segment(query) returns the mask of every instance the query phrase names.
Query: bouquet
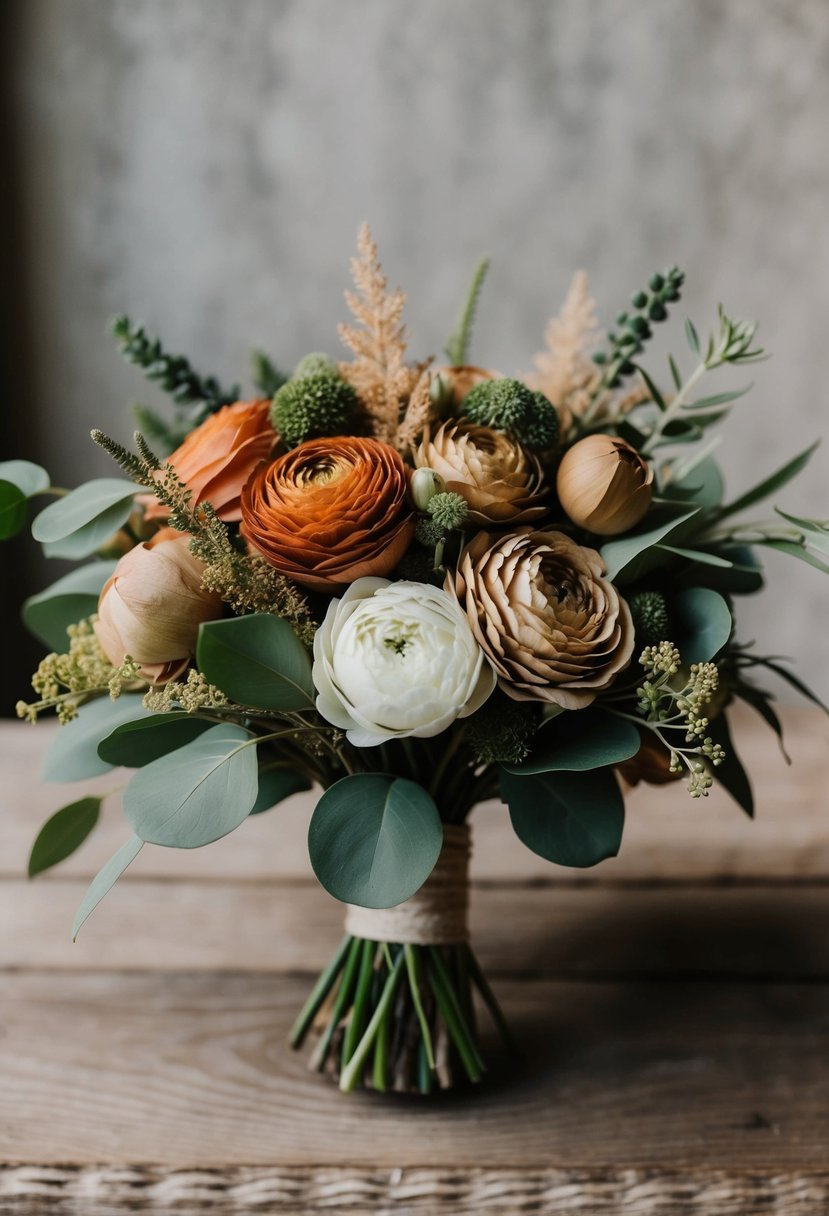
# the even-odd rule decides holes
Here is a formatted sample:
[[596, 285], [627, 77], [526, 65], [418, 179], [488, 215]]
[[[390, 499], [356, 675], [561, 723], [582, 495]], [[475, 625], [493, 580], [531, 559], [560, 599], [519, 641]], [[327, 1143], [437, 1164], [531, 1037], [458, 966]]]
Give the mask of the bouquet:
[[[586, 868], [618, 853], [624, 827], [624, 791], [642, 781], [665, 785], [682, 779], [695, 800], [719, 782], [750, 816], [753, 792], [729, 731], [729, 706], [745, 700], [779, 736], [781, 727], [763, 677], [773, 672], [816, 699], [780, 660], [738, 640], [732, 622], [739, 597], [762, 589], [761, 551], [770, 548], [828, 572], [829, 524], [781, 510], [758, 521], [750, 510], [782, 489], [811, 458], [811, 447], [733, 498], [726, 496], [716, 457], [716, 428], [745, 389], [701, 387], [708, 374], [761, 360], [754, 327], [720, 310], [710, 337], [684, 324], [689, 353], [669, 360], [664, 384], [643, 365], [647, 343], [680, 299], [684, 276], [676, 267], [653, 275], [602, 337], [584, 274], [577, 275], [530, 374], [511, 377], [469, 363], [470, 333], [487, 263], [480, 264], [443, 360], [407, 361], [402, 292], [389, 290], [368, 228], [362, 228], [347, 302], [353, 319], [339, 333], [350, 359], [308, 354], [288, 377], [263, 353], [254, 353], [255, 397], [201, 375], [124, 316], [113, 327], [125, 356], [173, 398], [167, 417], [140, 406], [133, 448], [95, 430], [91, 436], [119, 465], [120, 475], [58, 490], [42, 468], [22, 460], [0, 465], [0, 523], [6, 536], [24, 527], [30, 497], [54, 497], [33, 519], [32, 534], [50, 556], [84, 563], [24, 603], [23, 622], [50, 649], [33, 678], [35, 699], [16, 708], [29, 721], [54, 710], [61, 725], [45, 759], [46, 779], [81, 782], [117, 765], [135, 771], [123, 790], [124, 843], [94, 879], [76, 916], [73, 935], [146, 844], [178, 848], [207, 846], [302, 789], [320, 791], [307, 839], [312, 867], [322, 886], [346, 906], [344, 935], [292, 1029], [293, 1046], [313, 1038], [312, 1066], [336, 1077], [341, 1088], [427, 1092], [481, 1079], [487, 1066], [477, 1019], [487, 1010], [508, 1042], [509, 1030], [468, 940], [469, 813], [482, 801], [501, 798], [520, 841], [553, 864]], [[29, 873], [47, 870], [83, 843], [100, 816], [102, 796], [85, 796], [55, 812], [34, 841]]]

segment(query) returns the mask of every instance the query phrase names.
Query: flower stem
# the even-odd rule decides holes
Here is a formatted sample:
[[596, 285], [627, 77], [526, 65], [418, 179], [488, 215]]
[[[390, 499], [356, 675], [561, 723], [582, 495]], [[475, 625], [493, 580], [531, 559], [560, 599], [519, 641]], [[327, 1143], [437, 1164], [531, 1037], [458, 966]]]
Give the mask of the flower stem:
[[384, 1018], [391, 1007], [403, 970], [405, 960], [403, 951], [401, 950], [386, 981], [373, 1015], [366, 1030], [348, 1064], [342, 1071], [339, 1086], [342, 1092], [349, 1092], [356, 1088], [368, 1055], [382, 1024]]
[[289, 1038], [290, 1045], [294, 1048], [300, 1047], [313, 1020], [334, 984], [344, 965], [351, 944], [354, 939], [349, 935], [345, 935], [331, 961], [320, 975], [308, 999], [299, 1014], [291, 1030]]
[[403, 947], [414, 1008], [419, 1022], [427, 1061], [432, 1070], [435, 1066], [434, 1052], [431, 1035], [422, 1000], [421, 987], [421, 963], [419, 949], [411, 944], [407, 944]]

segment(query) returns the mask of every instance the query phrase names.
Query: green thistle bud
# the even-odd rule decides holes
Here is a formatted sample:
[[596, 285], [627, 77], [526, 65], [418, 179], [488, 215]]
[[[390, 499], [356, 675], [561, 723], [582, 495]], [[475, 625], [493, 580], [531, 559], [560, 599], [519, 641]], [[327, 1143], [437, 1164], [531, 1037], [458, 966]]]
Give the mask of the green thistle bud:
[[633, 595], [629, 601], [629, 605], [634, 625], [635, 633], [638, 643], [643, 646], [655, 646], [670, 637], [670, 619], [664, 595], [657, 591], [640, 591]]
[[529, 755], [532, 739], [537, 729], [540, 715], [538, 706], [528, 702], [517, 702], [496, 691], [479, 710], [468, 719], [466, 739], [478, 763], [519, 763]]
[[288, 446], [292, 447], [310, 438], [336, 435], [349, 431], [356, 404], [355, 390], [343, 380], [329, 375], [316, 375], [290, 381], [276, 393], [271, 406], [270, 418], [274, 428]]
[[411, 477], [409, 485], [410, 496], [415, 507], [421, 511], [426, 511], [432, 499], [437, 495], [441, 494], [445, 488], [445, 482], [441, 475], [427, 467], [422, 467], [415, 470]]
[[324, 375], [340, 378], [336, 364], [327, 354], [320, 352], [312, 352], [304, 356], [297, 364], [291, 378], [295, 380]]
[[432, 518], [422, 518], [416, 523], [415, 537], [419, 543], [429, 548], [433, 548], [444, 539], [446, 530]]
[[558, 436], [559, 422], [555, 408], [541, 392], [533, 392], [518, 380], [504, 378], [485, 381], [473, 387], [464, 400], [463, 412], [472, 422], [510, 433], [519, 443], [531, 448], [545, 449], [553, 446]]
[[441, 492], [431, 498], [427, 508], [435, 523], [447, 531], [458, 528], [462, 525], [469, 513], [468, 505], [461, 495], [451, 492]]

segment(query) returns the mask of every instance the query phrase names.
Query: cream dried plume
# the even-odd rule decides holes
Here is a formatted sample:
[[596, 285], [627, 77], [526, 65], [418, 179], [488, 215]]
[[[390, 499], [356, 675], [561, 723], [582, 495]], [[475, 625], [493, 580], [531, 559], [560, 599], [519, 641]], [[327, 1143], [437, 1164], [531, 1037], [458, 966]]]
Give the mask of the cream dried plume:
[[560, 312], [549, 321], [545, 333], [545, 349], [534, 357], [535, 372], [524, 378], [531, 388], [541, 391], [563, 414], [562, 422], [566, 427], [568, 415], [580, 414], [590, 402], [592, 391], [600, 377], [588, 353], [595, 344], [598, 332], [595, 303], [589, 292], [587, 274], [581, 269], [574, 276]]

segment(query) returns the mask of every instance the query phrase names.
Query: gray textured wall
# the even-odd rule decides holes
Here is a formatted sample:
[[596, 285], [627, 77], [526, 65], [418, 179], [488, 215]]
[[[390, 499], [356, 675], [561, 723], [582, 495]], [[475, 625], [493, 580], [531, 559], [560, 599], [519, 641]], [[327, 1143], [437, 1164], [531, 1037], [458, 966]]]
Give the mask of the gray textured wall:
[[[818, 0], [412, 0], [18, 0], [11, 62], [18, 143], [19, 297], [28, 343], [21, 399], [33, 445], [62, 482], [107, 469], [83, 437], [93, 423], [127, 435], [129, 398], [154, 399], [104, 335], [104, 321], [118, 310], [132, 311], [205, 368], [229, 379], [245, 371], [248, 346], [259, 343], [288, 365], [307, 349], [332, 348], [356, 225], [366, 216], [376, 230], [391, 278], [407, 287], [413, 349], [423, 353], [440, 347], [471, 267], [483, 250], [495, 255], [474, 353], [504, 371], [526, 366], [575, 266], [584, 265], [608, 318], [654, 268], [675, 260], [690, 272], [684, 308], [703, 326], [721, 298], [738, 314], [756, 315], [775, 359], [752, 370], [758, 388], [729, 425], [728, 480], [735, 489], [825, 428], [826, 319], [829, 314], [829, 156], [829, 8]], [[829, 693], [829, 654], [824, 625], [829, 584], [808, 568], [772, 562], [772, 586], [764, 601], [746, 605], [744, 634], [809, 663], [816, 686]], [[826, 454], [784, 499], [790, 508], [829, 513]]]

